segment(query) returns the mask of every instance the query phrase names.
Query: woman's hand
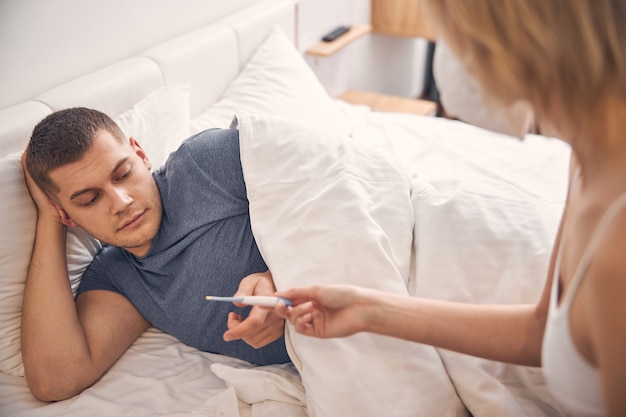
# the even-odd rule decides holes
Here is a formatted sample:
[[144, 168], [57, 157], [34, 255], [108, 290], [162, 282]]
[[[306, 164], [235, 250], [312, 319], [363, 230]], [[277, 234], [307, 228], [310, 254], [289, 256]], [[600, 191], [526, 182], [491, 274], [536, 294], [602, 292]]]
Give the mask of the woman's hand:
[[[282, 336], [284, 332], [284, 319], [279, 316], [272, 310], [256, 306], [253, 306], [248, 317], [244, 318], [238, 314], [233, 312], [229, 313], [227, 324], [229, 330], [224, 333], [224, 340], [229, 341], [242, 339], [254, 348], [260, 348], [276, 340]], [[273, 295], [276, 291], [270, 271], [266, 271], [268, 272], [252, 274], [244, 278], [240, 283], [238, 290], [234, 295], [235, 297], [255, 295]], [[234, 303], [239, 306], [246, 306], [243, 304]]]
[[292, 306], [288, 307], [281, 303], [274, 309], [278, 314], [291, 322], [297, 332], [310, 336], [321, 338], [346, 337], [358, 332], [366, 330], [367, 318], [372, 304], [368, 299], [371, 291], [359, 287], [344, 285], [326, 285], [291, 289], [274, 294], [292, 300]]

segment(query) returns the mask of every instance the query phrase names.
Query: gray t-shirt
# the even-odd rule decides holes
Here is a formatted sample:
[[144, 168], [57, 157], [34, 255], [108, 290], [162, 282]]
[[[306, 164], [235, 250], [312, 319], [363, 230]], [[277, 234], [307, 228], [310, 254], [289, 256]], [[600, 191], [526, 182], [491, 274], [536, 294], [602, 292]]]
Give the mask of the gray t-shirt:
[[228, 311], [235, 311], [246, 316], [249, 309], [238, 308], [231, 304], [205, 301], [205, 295], [230, 296], [236, 292], [241, 279], [250, 274], [267, 270], [251, 231], [248, 202], [240, 159], [238, 130], [233, 129], [212, 129], [198, 134], [186, 140], [177, 151], [171, 154], [165, 165], [153, 174], [159, 188], [163, 205], [163, 221], [147, 255], [137, 257], [120, 248], [108, 246], [95, 258], [84, 274], [78, 293], [93, 290], [107, 290], [124, 294], [152, 325], [176, 337], [183, 342], [200, 350], [228, 355], [261, 365], [289, 362], [283, 337], [261, 349], [254, 349], [242, 341], [224, 342], [222, 336], [226, 329]]

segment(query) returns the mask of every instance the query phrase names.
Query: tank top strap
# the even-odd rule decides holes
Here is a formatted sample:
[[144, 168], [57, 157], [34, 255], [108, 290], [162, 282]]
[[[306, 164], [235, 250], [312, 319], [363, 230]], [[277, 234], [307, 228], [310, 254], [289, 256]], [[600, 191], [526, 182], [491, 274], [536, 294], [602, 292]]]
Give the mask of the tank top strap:
[[[564, 308], [571, 303], [576, 292], [591, 263], [593, 257], [605, 234], [616, 218], [626, 206], [626, 193], [623, 193], [612, 203], [603, 215], [597, 225], [585, 250], [575, 271], [570, 288], [565, 295], [562, 305]], [[559, 250], [559, 258], [561, 253], [562, 244]]]
[[[564, 238], [563, 233], [559, 239], [556, 260], [553, 272], [553, 294], [555, 294], [555, 302], [556, 302], [558, 291], [555, 291], [559, 286], [562, 254], [564, 245]], [[570, 181], [568, 192], [568, 200], [572, 193], [573, 190], [579, 179], [580, 175], [580, 166], [574, 172]]]

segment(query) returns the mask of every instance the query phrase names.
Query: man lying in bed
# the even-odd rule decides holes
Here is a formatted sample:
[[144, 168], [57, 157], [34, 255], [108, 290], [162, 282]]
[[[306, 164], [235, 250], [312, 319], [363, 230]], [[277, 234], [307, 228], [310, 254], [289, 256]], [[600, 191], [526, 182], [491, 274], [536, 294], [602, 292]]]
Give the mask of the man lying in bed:
[[[41, 400], [59, 400], [73, 396], [97, 381], [143, 331], [152, 325], [199, 349], [240, 358], [258, 364], [284, 363], [289, 361], [283, 338], [283, 321], [272, 312], [255, 307], [244, 321], [247, 311], [227, 304], [205, 302], [205, 295], [231, 295], [238, 290], [243, 294], [274, 294], [273, 282], [252, 235], [245, 187], [240, 160], [238, 130], [209, 130], [189, 138], [168, 160], [164, 167], [150, 173], [151, 163], [135, 139], [127, 140], [114, 122], [102, 112], [81, 108], [59, 111], [49, 116], [36, 126], [23, 159], [27, 184], [38, 210], [35, 244], [25, 290], [22, 320], [22, 351], [26, 375], [31, 391]], [[79, 227], [106, 244], [85, 272], [75, 301], [70, 290], [65, 255], [66, 227]], [[223, 339], [240, 339], [229, 343]]]

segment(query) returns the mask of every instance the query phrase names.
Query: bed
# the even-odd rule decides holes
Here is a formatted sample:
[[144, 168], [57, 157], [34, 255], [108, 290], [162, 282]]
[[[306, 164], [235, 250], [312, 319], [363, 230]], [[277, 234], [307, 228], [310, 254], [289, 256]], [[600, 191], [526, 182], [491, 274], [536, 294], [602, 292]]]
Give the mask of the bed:
[[[77, 105], [97, 108], [114, 117], [127, 135], [137, 138], [157, 166], [190, 134], [212, 127], [238, 127], [253, 230], [263, 256], [272, 270], [278, 289], [321, 282], [352, 283], [402, 294], [479, 303], [534, 302], [539, 297], [565, 196], [570, 149], [554, 138], [530, 135], [523, 141], [455, 121], [418, 115], [378, 112], [330, 98], [294, 46], [296, 31], [296, 3], [288, 0], [243, 0], [232, 2], [190, 2], [186, 16], [194, 16], [194, 27], [161, 38], [145, 39], [125, 56], [101, 56], [79, 74], [68, 62], [67, 78], [27, 98], [4, 105], [0, 113], [0, 204], [2, 208], [0, 254], [0, 416], [311, 416], [557, 416], [562, 414], [548, 393], [540, 370], [478, 359], [440, 349], [364, 333], [343, 339], [319, 340], [303, 337], [286, 328], [291, 364], [258, 367], [234, 358], [196, 350], [151, 327], [96, 384], [71, 399], [54, 403], [39, 402], [29, 393], [18, 346], [22, 295], [34, 234], [35, 210], [24, 185], [19, 158], [35, 123], [52, 111]], [[78, 229], [68, 233], [68, 269], [73, 290], [100, 245]], [[28, 79], [21, 81], [24, 90], [33, 87]]]

